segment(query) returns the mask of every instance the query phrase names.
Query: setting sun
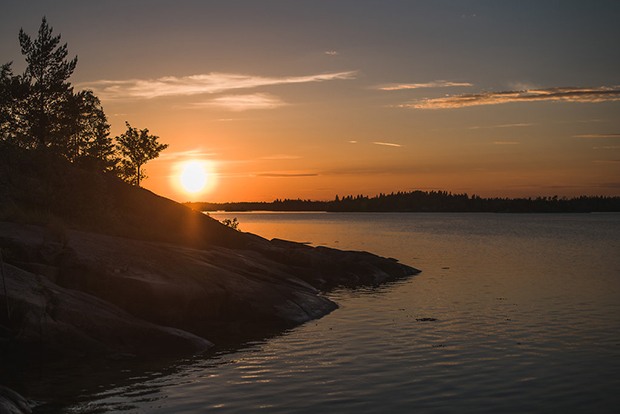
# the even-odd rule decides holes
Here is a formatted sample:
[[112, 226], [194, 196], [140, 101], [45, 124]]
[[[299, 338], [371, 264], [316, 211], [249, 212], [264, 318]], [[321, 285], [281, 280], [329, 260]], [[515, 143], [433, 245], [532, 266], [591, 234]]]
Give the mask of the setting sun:
[[204, 189], [207, 182], [207, 175], [200, 162], [189, 162], [183, 167], [183, 171], [180, 178], [181, 184], [186, 191], [191, 193], [195, 193], [200, 191]]

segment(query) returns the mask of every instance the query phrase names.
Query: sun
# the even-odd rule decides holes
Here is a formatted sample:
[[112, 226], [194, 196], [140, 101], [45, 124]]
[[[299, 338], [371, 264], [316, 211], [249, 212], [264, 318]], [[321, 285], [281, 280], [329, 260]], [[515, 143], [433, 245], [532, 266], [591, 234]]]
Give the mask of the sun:
[[207, 183], [207, 174], [204, 169], [200, 162], [193, 161], [195, 162], [189, 162], [184, 165], [183, 170], [180, 177], [182, 187], [189, 193], [195, 193], [199, 192], [204, 189]]

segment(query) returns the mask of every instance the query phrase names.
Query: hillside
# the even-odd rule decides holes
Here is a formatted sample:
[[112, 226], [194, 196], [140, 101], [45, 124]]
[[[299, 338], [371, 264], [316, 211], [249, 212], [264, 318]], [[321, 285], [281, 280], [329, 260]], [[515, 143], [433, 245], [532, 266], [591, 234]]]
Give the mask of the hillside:
[[0, 295], [0, 347], [4, 356], [10, 359], [16, 354], [35, 355], [98, 355], [112, 353], [143, 355], [202, 352], [213, 344], [259, 336], [291, 327], [331, 312], [338, 305], [318, 294], [336, 286], [355, 286], [380, 283], [416, 273], [416, 269], [364, 252], [348, 252], [278, 240], [269, 241], [258, 236], [234, 230], [194, 210], [112, 177], [82, 170], [69, 163], [32, 152], [3, 152], [0, 156], [0, 246], [5, 263], [6, 295]]

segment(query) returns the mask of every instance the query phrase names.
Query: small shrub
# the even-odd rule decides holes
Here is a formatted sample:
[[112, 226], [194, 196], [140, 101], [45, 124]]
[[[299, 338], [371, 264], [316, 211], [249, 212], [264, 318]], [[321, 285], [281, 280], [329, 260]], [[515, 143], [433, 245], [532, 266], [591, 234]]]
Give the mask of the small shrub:
[[224, 219], [221, 223], [235, 230], [239, 230], [238, 225], [239, 227], [239, 223], [236, 217], [231, 220], [232, 219]]

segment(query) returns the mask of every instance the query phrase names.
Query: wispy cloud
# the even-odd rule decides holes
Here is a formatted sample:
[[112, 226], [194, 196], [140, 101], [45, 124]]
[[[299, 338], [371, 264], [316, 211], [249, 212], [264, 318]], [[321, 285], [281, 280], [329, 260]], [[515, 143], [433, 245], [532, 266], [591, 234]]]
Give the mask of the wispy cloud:
[[137, 79], [120, 81], [110, 80], [102, 80], [79, 84], [81, 88], [93, 89], [99, 96], [105, 99], [147, 99], [168, 96], [174, 96], [193, 95], [209, 93], [219, 93], [236, 89], [240, 89], [283, 84], [318, 82], [342, 79], [353, 79], [357, 71], [345, 71], [347, 72], [328, 73], [303, 76], [273, 77], [266, 77], [240, 74], [218, 73], [201, 74], [181, 77], [169, 76], [156, 79]]
[[199, 149], [182, 151], [172, 152], [164, 152], [158, 157], [161, 159], [165, 159], [169, 160], [181, 158], [193, 158], [210, 157], [219, 154], [210, 152], [205, 152]]
[[382, 142], [373, 142], [373, 144], [385, 146], [397, 147], [401, 147], [402, 145], [394, 143]]
[[572, 137], [589, 138], [620, 138], [620, 134], [587, 134], [585, 135], [576, 135]]
[[330, 55], [339, 55], [339, 52], [335, 51], [331, 50], [333, 51], [326, 51], [325, 54]]
[[300, 159], [301, 157], [299, 156], [282, 154], [278, 154], [276, 155], [260, 157], [257, 159], [264, 160], [285, 160]]
[[607, 87], [558, 87], [556, 88], [538, 89], [515, 91], [489, 92], [474, 94], [464, 94], [432, 99], [426, 99], [407, 103], [397, 106], [420, 109], [434, 109], [457, 108], [482, 105], [491, 105], [515, 102], [556, 101], [587, 102], [592, 102], [613, 101], [620, 100], [620, 89]]
[[255, 175], [259, 177], [276, 178], [286, 178], [307, 177], [312, 177], [320, 175], [316, 173], [259, 173]]
[[497, 141], [493, 143], [495, 144], [493, 145], [516, 145], [520, 144], [519, 142], [507, 141]]
[[620, 188], [620, 182], [611, 182], [609, 183], [601, 183], [597, 185], [597, 187], [606, 188]]
[[260, 109], [272, 109], [287, 105], [287, 104], [277, 97], [266, 93], [254, 93], [256, 94], [242, 95], [230, 95], [218, 97], [207, 101], [189, 104], [188, 106], [196, 108], [207, 107], [219, 107], [233, 111], [240, 111]]
[[457, 86], [474, 86], [471, 83], [453, 82], [442, 80], [435, 81], [424, 83], [397, 84], [390, 84], [378, 86], [377, 89], [382, 90], [389, 90], [387, 91], [396, 90], [414, 89], [427, 88], [450, 87]]
[[348, 143], [352, 144], [356, 144], [359, 142], [355, 140], [350, 140], [346, 142], [348, 142]]
[[472, 130], [479, 129], [486, 129], [501, 128], [522, 127], [531, 126], [536, 124], [530, 123], [518, 123], [516, 124], [506, 124], [500, 125], [480, 126], [475, 126], [467, 128]]

